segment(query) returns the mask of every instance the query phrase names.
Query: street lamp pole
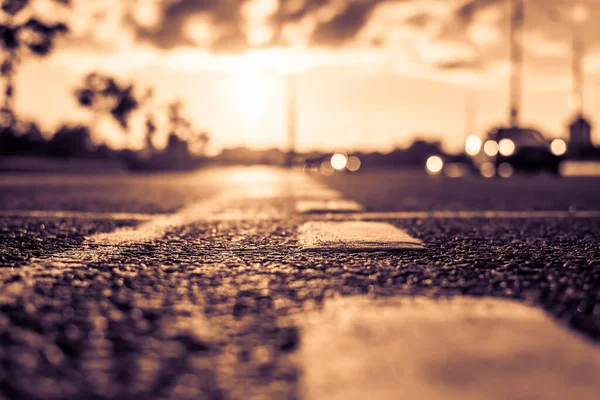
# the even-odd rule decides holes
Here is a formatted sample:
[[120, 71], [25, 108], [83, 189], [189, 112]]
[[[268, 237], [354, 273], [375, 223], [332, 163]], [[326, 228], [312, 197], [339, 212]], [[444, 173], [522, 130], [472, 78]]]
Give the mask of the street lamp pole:
[[581, 27], [588, 17], [588, 12], [586, 7], [580, 4], [574, 6], [572, 13], [573, 33], [572, 67], [573, 71], [573, 77], [571, 105], [576, 113], [577, 116], [583, 116], [584, 98], [583, 90], [584, 86], [584, 80], [583, 61], [585, 54], [585, 47], [583, 33]]
[[510, 122], [511, 126], [515, 127], [519, 125], [520, 110], [522, 91], [522, 75], [523, 53], [523, 34], [524, 12], [524, 0], [511, 0], [511, 7], [510, 50], [511, 66], [510, 89]]
[[288, 141], [288, 146], [287, 163], [291, 168], [296, 152], [297, 126], [296, 114], [297, 112], [297, 76], [295, 72], [290, 72], [287, 77], [287, 119]]
[[573, 100], [573, 106], [576, 113], [580, 117], [583, 113], [583, 81], [584, 77], [583, 73], [582, 62], [584, 51], [582, 38], [578, 28], [575, 28], [573, 43], [573, 94], [572, 92]]

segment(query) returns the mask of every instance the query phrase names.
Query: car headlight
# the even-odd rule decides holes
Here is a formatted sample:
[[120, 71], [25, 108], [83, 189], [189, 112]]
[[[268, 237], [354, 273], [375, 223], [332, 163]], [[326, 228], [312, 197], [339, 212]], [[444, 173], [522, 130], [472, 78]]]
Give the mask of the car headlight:
[[465, 151], [468, 155], [472, 156], [476, 156], [480, 152], [482, 144], [482, 140], [477, 136], [473, 135], [468, 137], [465, 143]]
[[506, 138], [499, 141], [499, 151], [501, 155], [506, 157], [510, 156], [514, 153], [516, 148], [515, 143], [511, 140]]
[[499, 150], [499, 147], [497, 142], [493, 140], [489, 140], [485, 142], [484, 146], [484, 150], [485, 154], [491, 157], [493, 157], [497, 155]]
[[567, 151], [567, 146], [565, 141], [561, 139], [556, 139], [551, 142], [551, 149], [552, 153], [556, 156], [563, 156]]

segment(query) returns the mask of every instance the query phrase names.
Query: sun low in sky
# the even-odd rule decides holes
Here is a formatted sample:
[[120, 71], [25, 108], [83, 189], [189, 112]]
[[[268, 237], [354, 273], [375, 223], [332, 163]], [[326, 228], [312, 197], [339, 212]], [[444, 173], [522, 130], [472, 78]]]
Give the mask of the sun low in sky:
[[[408, 144], [414, 137], [441, 140], [448, 150], [460, 150], [466, 137], [508, 122], [508, 105], [510, 0], [242, 0], [72, 0], [72, 7], [53, 6], [51, 0], [38, 0], [38, 14], [67, 21], [71, 31], [48, 60], [25, 59], [20, 72], [17, 105], [22, 114], [41, 119], [48, 128], [67, 120], [89, 121], [89, 116], [77, 109], [71, 90], [90, 70], [100, 70], [154, 89], [160, 99], [182, 98], [196, 125], [211, 132], [213, 149], [242, 145], [258, 148], [286, 146], [287, 76], [295, 74], [297, 85], [297, 130], [299, 150], [342, 148], [385, 151]], [[600, 143], [600, 30], [596, 29], [600, 16], [600, 0], [525, 0], [522, 122], [543, 130], [550, 137], [566, 136], [566, 126], [573, 113], [568, 101], [572, 88], [572, 46], [574, 35], [582, 36], [585, 49], [583, 64], [585, 73], [584, 112], [597, 127], [594, 139]], [[101, 127], [108, 143], [124, 146], [127, 142], [115, 126]]]

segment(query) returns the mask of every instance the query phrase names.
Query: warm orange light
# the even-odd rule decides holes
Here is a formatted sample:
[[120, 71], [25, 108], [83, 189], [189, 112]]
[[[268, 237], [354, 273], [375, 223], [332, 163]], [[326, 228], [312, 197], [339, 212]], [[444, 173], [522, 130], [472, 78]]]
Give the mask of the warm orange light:
[[467, 138], [465, 145], [465, 150], [468, 155], [474, 156], [478, 154], [480, 152], [482, 144], [482, 140], [478, 136], [472, 135]]
[[501, 140], [500, 139], [499, 146], [498, 144], [500, 154], [506, 157], [508, 157], [514, 154], [516, 148], [515, 143], [511, 140], [506, 138]]
[[556, 139], [552, 141], [551, 146], [551, 150], [553, 154], [557, 156], [561, 156], [565, 154], [567, 151], [567, 146], [565, 141], [561, 139]]
[[350, 172], [354, 172], [358, 171], [361, 167], [361, 162], [359, 158], [355, 156], [350, 156], [348, 159], [347, 165], [346, 167]]
[[485, 154], [491, 157], [497, 156], [499, 149], [498, 143], [492, 140], [489, 140], [485, 142], [484, 146], [484, 150]]
[[335, 170], [332, 165], [331, 160], [327, 159], [323, 160], [319, 168], [319, 171], [322, 175], [327, 176], [331, 176], [334, 172]]
[[588, 20], [590, 16], [590, 12], [588, 7], [584, 4], [580, 3], [575, 5], [574, 5], [571, 11], [573, 22], [580, 24], [583, 23]]
[[258, 72], [249, 72], [240, 74], [235, 82], [233, 90], [236, 101], [241, 117], [246, 125], [252, 128], [259, 124], [265, 113], [266, 104], [270, 90], [271, 83], [265, 75]]
[[512, 176], [514, 172], [514, 169], [511, 164], [507, 163], [501, 163], [498, 167], [498, 175], [504, 178], [508, 178]]
[[485, 162], [487, 163], [482, 164], [480, 168], [480, 172], [482, 176], [486, 178], [490, 178], [494, 177], [496, 173], [496, 169], [493, 163], [489, 162]]
[[335, 170], [339, 170], [340, 171], [345, 169], [347, 165], [348, 159], [346, 155], [341, 153], [337, 153], [332, 156], [331, 161], [331, 165]]
[[433, 156], [429, 157], [426, 163], [426, 168], [428, 173], [433, 175], [437, 175], [441, 173], [444, 165], [444, 163], [441, 157], [437, 156]]

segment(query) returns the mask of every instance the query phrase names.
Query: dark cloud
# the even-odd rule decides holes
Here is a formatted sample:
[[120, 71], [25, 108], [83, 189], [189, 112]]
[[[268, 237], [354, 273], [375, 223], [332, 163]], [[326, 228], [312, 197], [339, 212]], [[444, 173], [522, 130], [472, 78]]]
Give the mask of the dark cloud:
[[351, 3], [346, 6], [345, 10], [326, 23], [317, 26], [311, 37], [313, 44], [320, 45], [339, 46], [352, 39], [357, 34], [368, 19], [370, 14], [376, 5], [383, 1], [365, 1], [361, 2]]
[[[131, 16], [127, 16], [127, 22], [134, 27], [137, 38], [141, 41], [150, 43], [162, 49], [169, 49], [187, 45], [193, 45], [192, 41], [186, 37], [184, 30], [186, 19], [191, 16], [199, 14], [204, 14], [212, 20], [219, 35], [214, 41], [210, 50], [221, 52], [238, 52], [248, 47], [248, 41], [244, 34], [244, 21], [241, 15], [241, 7], [246, 0], [239, 1], [233, 0], [178, 0], [168, 4], [163, 11], [163, 19], [160, 26], [150, 28], [139, 26]], [[338, 46], [352, 39], [366, 22], [371, 12], [377, 4], [388, 0], [349, 0], [345, 8], [329, 21], [318, 24], [310, 39], [311, 44], [325, 46]], [[293, 23], [305, 18], [313, 18], [321, 9], [332, 6], [333, 0], [306, 0], [299, 9], [287, 11], [286, 0], [280, 0], [278, 10], [268, 21], [274, 31], [274, 35], [270, 45], [287, 45], [282, 41], [281, 33], [286, 24]]]
[[276, 24], [281, 24], [287, 22], [294, 22], [300, 20], [306, 16], [318, 10], [322, 7], [332, 2], [329, 0], [306, 0], [303, 5], [299, 8], [290, 12], [287, 11], [286, 4], [290, 0], [279, 0], [279, 8], [278, 12], [274, 16], [272, 21]]
[[[127, 16], [126, 21], [133, 27], [138, 41], [149, 43], [161, 49], [171, 49], [183, 46], [198, 46], [186, 35], [185, 26], [188, 18], [197, 15], [204, 15], [213, 26], [211, 42], [204, 45], [206, 50], [218, 53], [239, 53], [249, 48], [246, 21], [242, 14], [242, 8], [248, 0], [170, 0], [164, 5], [162, 22], [156, 28], [137, 25], [133, 16]], [[409, 0], [345, 0], [345, 6], [339, 7], [338, 0], [305, 0], [293, 6], [290, 0], [278, 0], [278, 10], [266, 20], [273, 33], [271, 40], [261, 46], [285, 46], [293, 44], [286, 41], [292, 39], [284, 37], [285, 28], [303, 21], [316, 24], [303, 42], [311, 46], [337, 48], [351, 43], [361, 30], [368, 22], [375, 8], [382, 3], [395, 4]], [[502, 11], [499, 20], [488, 22], [496, 25], [495, 29], [509, 24], [509, 2], [505, 0], [462, 0], [449, 18], [443, 17], [426, 7], [407, 16], [397, 23], [418, 31], [423, 31], [427, 42], [457, 42], [469, 47], [484, 60], [494, 60], [505, 53], [505, 43], [483, 43], [474, 38], [470, 28], [476, 21], [478, 13], [494, 7]], [[530, 0], [527, 5], [527, 18], [529, 26], [548, 26], [548, 8], [559, 10], [570, 4], [569, 0]], [[544, 28], [544, 35], [550, 40], [561, 41], [569, 28], [558, 29], [555, 21], [551, 29]], [[473, 65], [472, 60], [458, 60], [439, 65], [445, 69], [455, 69]], [[366, 43], [373, 47], [383, 47], [387, 42], [386, 31], [379, 36], [369, 38]], [[594, 46], [600, 39], [598, 32], [590, 23], [589, 42]], [[338, 9], [338, 13], [328, 20], [319, 22], [324, 10]], [[600, 13], [600, 7], [594, 6], [597, 0], [580, 0], [591, 6], [592, 18]], [[439, 7], [447, 6], [449, 0], [439, 0]]]
[[148, 42], [162, 49], [170, 49], [186, 45], [193, 45], [192, 41], [186, 37], [184, 30], [187, 18], [200, 14], [205, 14], [211, 18], [220, 35], [215, 39], [212, 50], [219, 51], [240, 51], [247, 46], [246, 40], [240, 28], [241, 23], [240, 6], [244, 1], [230, 0], [178, 0], [167, 5], [163, 11], [163, 18], [159, 27], [147, 28], [136, 25], [133, 18], [128, 17], [128, 22], [134, 26], [138, 40]]
[[[434, 39], [436, 41], [453, 41], [458, 43], [462, 43], [478, 55], [477, 59], [467, 58], [457, 58], [442, 62], [435, 65], [438, 68], [446, 70], [461, 70], [476, 69], [484, 66], [489, 62], [497, 58], [493, 53], [497, 53], [496, 45], [489, 45], [484, 49], [477, 46], [469, 36], [468, 31], [475, 19], [478, 12], [485, 10], [491, 7], [497, 7], [500, 5], [506, 5], [506, 14], [508, 11], [508, 3], [504, 0], [468, 0], [455, 10], [453, 16], [442, 27]], [[507, 15], [501, 20], [504, 24]]]
[[[208, 50], [219, 52], [240, 52], [248, 47], [248, 41], [244, 34], [245, 22], [241, 14], [241, 8], [246, 0], [176, 0], [167, 4], [163, 12], [163, 20], [159, 27], [148, 28], [136, 25], [133, 18], [129, 17], [128, 21], [134, 27], [139, 40], [151, 43], [160, 48], [167, 49], [194, 44], [185, 34], [184, 29], [187, 18], [194, 15], [205, 14], [212, 22], [218, 35]], [[308, 39], [308, 43], [317, 46], [339, 47], [352, 40], [366, 23], [376, 6], [394, 0], [349, 0], [339, 13], [329, 20], [318, 24]], [[333, 0], [305, 0], [299, 8], [289, 10], [288, 0], [279, 0], [278, 11], [267, 20], [274, 32], [270, 45], [289, 45], [282, 38], [283, 29], [288, 24], [294, 23], [306, 18], [316, 18], [318, 12], [335, 4]], [[440, 36], [456, 36], [457, 32], [463, 31], [478, 10], [504, 0], [470, 0], [457, 9], [454, 21], [441, 32]], [[433, 17], [425, 12], [407, 18], [404, 23], [419, 28], [425, 27]]]
[[503, 4], [507, 4], [506, 0], [470, 0], [466, 2], [454, 12], [454, 17], [442, 30], [438, 36], [442, 37], [465, 40], [466, 42], [466, 33], [470, 25], [473, 21], [477, 12], [501, 3]]
[[470, 0], [457, 9], [456, 13], [456, 17], [463, 22], [470, 22], [478, 10], [494, 5], [498, 3], [502, 3], [506, 4], [506, 0]]

